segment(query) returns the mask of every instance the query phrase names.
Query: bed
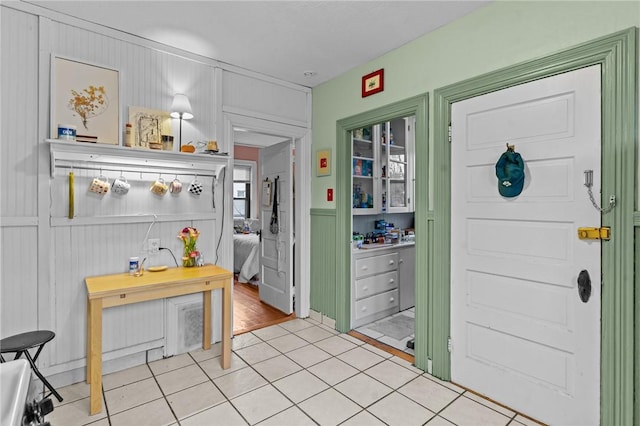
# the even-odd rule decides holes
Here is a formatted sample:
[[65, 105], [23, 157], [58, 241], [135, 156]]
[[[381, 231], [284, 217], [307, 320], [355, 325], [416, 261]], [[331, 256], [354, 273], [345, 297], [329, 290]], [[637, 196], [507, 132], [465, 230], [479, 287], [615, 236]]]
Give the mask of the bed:
[[246, 283], [251, 281], [259, 272], [260, 263], [259, 236], [253, 232], [248, 234], [233, 234], [234, 248], [234, 272], [238, 274], [238, 282]]

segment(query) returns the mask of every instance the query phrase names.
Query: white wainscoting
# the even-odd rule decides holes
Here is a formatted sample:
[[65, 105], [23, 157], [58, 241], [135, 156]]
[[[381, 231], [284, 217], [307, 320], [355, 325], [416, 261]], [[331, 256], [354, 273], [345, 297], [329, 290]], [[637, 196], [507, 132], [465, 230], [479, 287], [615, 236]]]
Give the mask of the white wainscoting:
[[[149, 192], [150, 181], [158, 177], [152, 173], [123, 172], [132, 185], [128, 195], [95, 197], [86, 192], [90, 181], [100, 170], [76, 170], [76, 218], [68, 219], [68, 177], [62, 172], [51, 174], [48, 142], [50, 127], [50, 66], [52, 54], [120, 70], [120, 128], [128, 121], [128, 106], [135, 106], [168, 111], [174, 94], [179, 92], [189, 95], [195, 118], [183, 122], [182, 143], [218, 139], [220, 151], [232, 151], [232, 141], [222, 135], [223, 88], [229, 95], [230, 108], [238, 108], [285, 123], [300, 123], [310, 127], [310, 89], [264, 77], [204, 58], [70, 17], [57, 14], [32, 4], [14, 2], [0, 5], [1, 88], [0, 202], [0, 337], [39, 328], [55, 330], [56, 337], [38, 359], [46, 374], [56, 374], [56, 384], [82, 380], [86, 354], [86, 293], [84, 277], [126, 271], [129, 256], [140, 255], [142, 241], [155, 214], [159, 218], [149, 234], [149, 238], [160, 238], [162, 247], [169, 247], [179, 262], [182, 248], [176, 234], [185, 226], [194, 226], [202, 232], [197, 245], [209, 262], [232, 268], [231, 211], [231, 180], [216, 185], [215, 200], [210, 190], [195, 198], [184, 192], [177, 197], [168, 194], [161, 198]], [[103, 358], [114, 366], [143, 361], [145, 352], [158, 356], [159, 349], [166, 344], [166, 301], [160, 300], [104, 310]], [[220, 339], [220, 291], [213, 293], [212, 333], [214, 341]], [[166, 249], [148, 259], [146, 265], [161, 264], [174, 265], [174, 260]], [[193, 178], [182, 170], [176, 172], [185, 185]], [[211, 187], [213, 177], [201, 177], [206, 190]], [[120, 171], [102, 171], [112, 180]], [[171, 181], [176, 175], [168, 172], [162, 177]], [[177, 141], [178, 122], [174, 121], [173, 130]], [[224, 75], [224, 67], [234, 70]]]

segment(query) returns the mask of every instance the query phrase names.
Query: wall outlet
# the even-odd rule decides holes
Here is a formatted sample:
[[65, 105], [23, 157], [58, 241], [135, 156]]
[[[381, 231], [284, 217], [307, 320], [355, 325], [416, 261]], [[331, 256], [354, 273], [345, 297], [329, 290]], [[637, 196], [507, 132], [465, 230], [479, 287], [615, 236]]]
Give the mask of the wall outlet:
[[148, 250], [149, 254], [156, 254], [159, 252], [160, 246], [160, 239], [149, 239], [148, 242]]

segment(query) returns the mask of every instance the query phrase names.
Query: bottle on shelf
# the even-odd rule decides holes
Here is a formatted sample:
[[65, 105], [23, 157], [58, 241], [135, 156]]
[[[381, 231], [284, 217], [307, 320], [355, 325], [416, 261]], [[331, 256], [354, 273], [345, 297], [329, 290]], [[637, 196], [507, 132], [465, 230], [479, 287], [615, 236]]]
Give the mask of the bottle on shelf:
[[126, 123], [125, 128], [125, 146], [128, 147], [132, 147], [133, 145], [133, 141], [132, 124], [130, 123]]
[[362, 160], [358, 159], [355, 159], [354, 162], [354, 176], [361, 176], [363, 175], [362, 170]]

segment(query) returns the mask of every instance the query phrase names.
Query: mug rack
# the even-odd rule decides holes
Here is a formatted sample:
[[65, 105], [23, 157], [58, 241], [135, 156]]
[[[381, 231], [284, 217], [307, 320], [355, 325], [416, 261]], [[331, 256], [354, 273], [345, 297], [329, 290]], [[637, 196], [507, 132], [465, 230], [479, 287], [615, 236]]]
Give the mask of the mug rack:
[[84, 170], [151, 173], [193, 175], [215, 177], [217, 170], [228, 164], [229, 158], [200, 154], [135, 149], [124, 147], [108, 145], [87, 145], [75, 142], [65, 142], [54, 139], [46, 139], [50, 146], [51, 178], [56, 177], [56, 170], [86, 169]]

